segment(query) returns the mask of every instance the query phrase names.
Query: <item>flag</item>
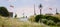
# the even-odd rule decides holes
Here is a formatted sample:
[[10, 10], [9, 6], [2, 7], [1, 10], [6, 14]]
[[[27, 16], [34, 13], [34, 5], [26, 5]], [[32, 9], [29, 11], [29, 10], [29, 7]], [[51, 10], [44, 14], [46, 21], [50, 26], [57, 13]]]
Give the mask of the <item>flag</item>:
[[52, 10], [52, 8], [48, 8], [51, 10]]
[[12, 8], [14, 8], [14, 6], [12, 5], [9, 6]]

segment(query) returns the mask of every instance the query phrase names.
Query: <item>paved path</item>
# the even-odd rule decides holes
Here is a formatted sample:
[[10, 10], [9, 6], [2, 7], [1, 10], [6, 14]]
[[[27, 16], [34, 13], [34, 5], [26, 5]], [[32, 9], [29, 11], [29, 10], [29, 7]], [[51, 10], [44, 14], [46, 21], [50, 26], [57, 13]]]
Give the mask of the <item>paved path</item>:
[[28, 18], [19, 18], [20, 21], [27, 22], [28, 20]]

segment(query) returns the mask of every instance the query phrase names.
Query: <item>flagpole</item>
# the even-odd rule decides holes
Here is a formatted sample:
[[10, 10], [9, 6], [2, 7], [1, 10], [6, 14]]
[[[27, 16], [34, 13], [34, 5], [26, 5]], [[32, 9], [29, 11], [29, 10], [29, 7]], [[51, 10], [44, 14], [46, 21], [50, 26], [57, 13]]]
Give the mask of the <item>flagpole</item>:
[[35, 3], [34, 6], [34, 15], [36, 15], [35, 7]]

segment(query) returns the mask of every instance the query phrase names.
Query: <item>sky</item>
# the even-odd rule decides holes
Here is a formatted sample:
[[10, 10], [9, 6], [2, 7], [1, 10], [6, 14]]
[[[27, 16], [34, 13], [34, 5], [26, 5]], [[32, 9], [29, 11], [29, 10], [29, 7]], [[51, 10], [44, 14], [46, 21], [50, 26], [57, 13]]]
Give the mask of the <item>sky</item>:
[[[43, 7], [42, 8], [42, 14], [51, 13], [57, 13], [55, 12], [57, 7], [59, 14], [60, 12], [60, 0], [0, 0], [0, 8], [2, 6], [6, 7], [9, 12], [13, 12], [15, 15], [15, 13], [19, 16], [17, 17], [22, 17], [23, 15], [23, 13], [25, 13], [24, 16], [29, 16], [34, 15], [34, 5], [35, 3], [35, 8], [36, 14], [39, 14], [39, 6], [41, 3]], [[14, 8], [10, 7], [10, 5], [14, 6]], [[51, 8], [52, 8], [52, 10], [48, 9]]]

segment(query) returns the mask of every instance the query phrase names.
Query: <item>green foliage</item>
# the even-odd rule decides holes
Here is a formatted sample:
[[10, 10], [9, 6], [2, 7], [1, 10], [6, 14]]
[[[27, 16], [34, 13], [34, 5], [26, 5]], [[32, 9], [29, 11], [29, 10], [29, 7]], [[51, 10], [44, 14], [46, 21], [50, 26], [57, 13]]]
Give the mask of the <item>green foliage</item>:
[[8, 10], [4, 7], [0, 7], [0, 15], [6, 17], [10, 16], [9, 15], [9, 14]]
[[44, 15], [37, 15], [35, 18], [35, 22], [39, 22], [39, 20], [45, 24], [50, 25], [54, 25], [59, 22], [60, 22], [60, 20], [56, 17]]
[[47, 19], [42, 19], [42, 22], [45, 24], [47, 24], [48, 19], [47, 21]]
[[35, 18], [35, 22], [38, 22], [40, 18], [40, 15], [37, 15]]
[[56, 25], [54, 21], [50, 20], [48, 20], [47, 23], [47, 25]]
[[38, 22], [40, 19], [40, 23], [42, 19], [45, 19], [45, 16], [43, 15], [38, 15], [35, 17], [35, 21]]
[[49, 16], [44, 17], [48, 20], [51, 20], [55, 22], [55, 23], [60, 22], [60, 21], [57, 17]]

